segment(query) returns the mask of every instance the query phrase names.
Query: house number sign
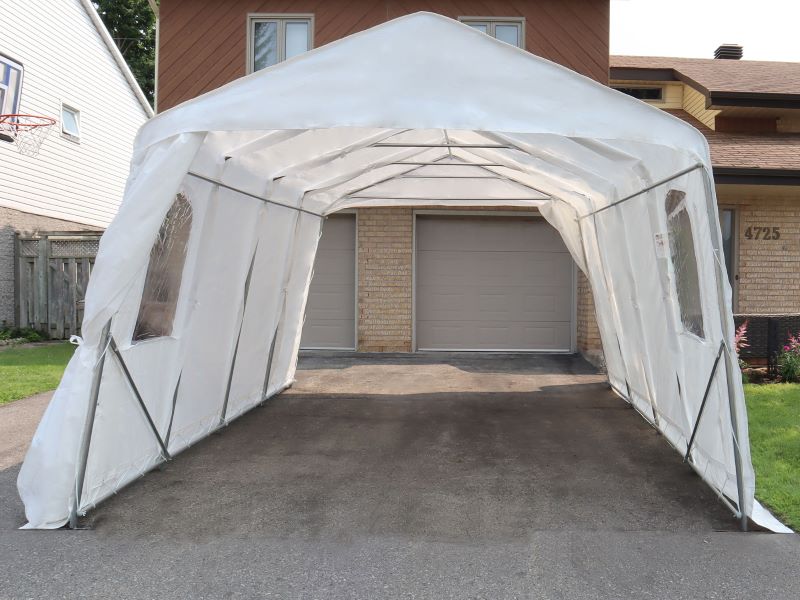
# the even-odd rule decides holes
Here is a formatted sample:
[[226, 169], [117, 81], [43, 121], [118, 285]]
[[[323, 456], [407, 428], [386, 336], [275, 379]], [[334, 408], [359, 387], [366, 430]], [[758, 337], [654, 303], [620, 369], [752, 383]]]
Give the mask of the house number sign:
[[756, 227], [747, 227], [745, 231], [745, 238], [749, 240], [776, 240], [780, 239], [780, 227]]

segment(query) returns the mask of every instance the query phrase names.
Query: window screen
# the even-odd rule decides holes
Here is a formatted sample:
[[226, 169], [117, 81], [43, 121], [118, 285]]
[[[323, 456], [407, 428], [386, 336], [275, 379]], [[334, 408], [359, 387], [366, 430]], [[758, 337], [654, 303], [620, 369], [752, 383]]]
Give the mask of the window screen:
[[700, 337], [704, 337], [704, 329], [698, 269], [691, 222], [685, 201], [686, 194], [682, 191], [670, 190], [666, 196], [665, 207], [667, 218], [669, 246], [681, 319], [685, 330]]
[[181, 284], [192, 219], [191, 205], [185, 195], [179, 193], [161, 225], [157, 238], [152, 247], [139, 311], [132, 338], [134, 342], [154, 338], [172, 335], [174, 321]]

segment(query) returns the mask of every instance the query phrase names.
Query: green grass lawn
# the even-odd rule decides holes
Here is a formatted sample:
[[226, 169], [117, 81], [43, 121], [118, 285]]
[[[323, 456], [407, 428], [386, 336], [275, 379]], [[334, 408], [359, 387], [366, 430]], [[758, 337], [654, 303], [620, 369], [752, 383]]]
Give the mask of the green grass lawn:
[[773, 511], [776, 516], [794, 530], [800, 530], [800, 384], [767, 384], [763, 385], [745, 385], [745, 391], [748, 410], [752, 459], [756, 474], [756, 497]]
[[56, 344], [46, 344], [21, 348], [0, 349], [0, 405], [38, 393], [56, 388], [60, 380], [68, 361], [76, 349], [72, 344], [65, 342]]

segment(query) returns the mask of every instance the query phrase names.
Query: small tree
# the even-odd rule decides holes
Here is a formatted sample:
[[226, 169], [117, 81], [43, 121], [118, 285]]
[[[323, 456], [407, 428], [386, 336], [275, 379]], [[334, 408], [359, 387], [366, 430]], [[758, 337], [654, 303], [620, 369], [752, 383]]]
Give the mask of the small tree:
[[155, 17], [147, 0], [93, 0], [93, 3], [111, 36], [127, 63], [148, 100], [153, 103], [155, 83]]

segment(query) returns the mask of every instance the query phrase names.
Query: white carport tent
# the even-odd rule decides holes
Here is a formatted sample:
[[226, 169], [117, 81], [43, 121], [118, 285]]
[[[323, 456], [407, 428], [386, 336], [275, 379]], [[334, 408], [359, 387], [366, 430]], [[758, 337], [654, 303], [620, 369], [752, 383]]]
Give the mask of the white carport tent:
[[[378, 26], [230, 84], [152, 119], [139, 134], [123, 207], [103, 238], [86, 300], [83, 339], [36, 433], [18, 480], [30, 527], [60, 527], [123, 486], [292, 383], [312, 265], [324, 215], [349, 207], [506, 205], [535, 206], [558, 231], [592, 287], [611, 385], [682, 453], [688, 453], [689, 462], [741, 519], [753, 513], [754, 476], [750, 460], [745, 407], [737, 362], [732, 353], [730, 291], [720, 260], [720, 236], [706, 140], [687, 124], [563, 68], [437, 15], [419, 13]], [[151, 248], [178, 192], [192, 203], [191, 230], [172, 335], [131, 344]], [[674, 270], [668, 252], [658, 250], [668, 226], [664, 203], [669, 189], [684, 193], [695, 249], [704, 327], [703, 338], [684, 332], [673, 286]]]

